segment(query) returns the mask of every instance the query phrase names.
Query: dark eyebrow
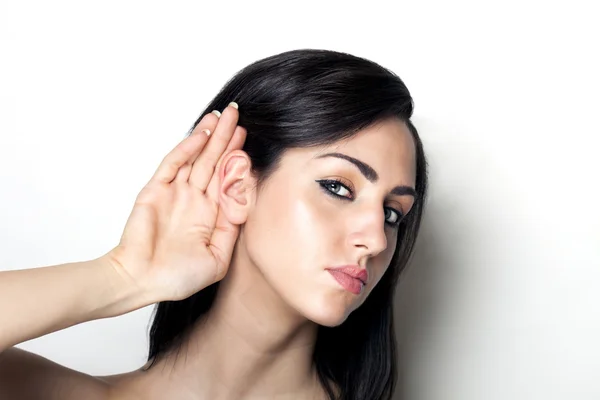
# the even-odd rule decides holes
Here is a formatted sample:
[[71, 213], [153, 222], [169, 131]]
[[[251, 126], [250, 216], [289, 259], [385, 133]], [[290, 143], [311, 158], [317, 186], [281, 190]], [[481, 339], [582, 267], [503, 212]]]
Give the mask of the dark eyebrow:
[[[342, 159], [348, 161], [357, 167], [364, 177], [372, 183], [376, 183], [378, 181], [379, 177], [377, 173], [371, 166], [360, 160], [350, 156], [340, 153], [335, 152], [333, 153], [328, 153], [317, 156], [316, 159], [319, 159], [327, 157], [334, 157]], [[391, 190], [391, 194], [402, 196], [405, 195], [410, 195], [416, 198], [417, 194], [414, 188], [404, 185], [400, 185], [402, 186], [397, 186]]]

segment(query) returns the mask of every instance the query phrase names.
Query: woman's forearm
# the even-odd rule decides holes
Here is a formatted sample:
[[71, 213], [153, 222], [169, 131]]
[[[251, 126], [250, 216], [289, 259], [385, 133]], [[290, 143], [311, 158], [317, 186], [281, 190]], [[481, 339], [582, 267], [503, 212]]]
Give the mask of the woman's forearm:
[[154, 302], [150, 297], [130, 282], [103, 256], [94, 260], [38, 268], [0, 272], [0, 352], [19, 343], [87, 321], [121, 315], [148, 305]]

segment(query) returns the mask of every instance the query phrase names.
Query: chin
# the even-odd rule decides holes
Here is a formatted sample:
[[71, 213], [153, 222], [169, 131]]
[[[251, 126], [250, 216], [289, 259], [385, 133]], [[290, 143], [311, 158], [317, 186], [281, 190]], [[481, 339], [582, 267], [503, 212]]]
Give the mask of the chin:
[[341, 316], [337, 315], [333, 315], [323, 316], [319, 315], [321, 316], [316, 316], [309, 319], [313, 322], [319, 325], [327, 327], [335, 327], [340, 325], [347, 319], [347, 315]]
[[333, 302], [314, 302], [307, 310], [306, 306], [303, 311], [304, 316], [316, 324], [328, 327], [335, 327], [341, 325], [348, 317], [353, 310], [354, 309], [349, 309], [347, 305], [337, 304]]

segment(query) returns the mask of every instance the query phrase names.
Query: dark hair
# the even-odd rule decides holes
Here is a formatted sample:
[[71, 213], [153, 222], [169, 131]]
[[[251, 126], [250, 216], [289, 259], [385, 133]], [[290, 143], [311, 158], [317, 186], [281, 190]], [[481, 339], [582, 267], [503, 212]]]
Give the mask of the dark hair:
[[[393, 319], [393, 301], [396, 284], [412, 253], [422, 217], [427, 189], [427, 168], [422, 143], [414, 126], [409, 119], [413, 112], [413, 101], [407, 88], [398, 76], [374, 62], [348, 54], [324, 50], [294, 50], [257, 61], [244, 68], [229, 81], [206, 108], [190, 129], [189, 134], [207, 112], [224, 109], [230, 101], [236, 101], [240, 106], [239, 124], [247, 129], [247, 137], [242, 150], [248, 154], [260, 185], [276, 168], [285, 151], [289, 149], [332, 144], [376, 123], [389, 118], [397, 118], [406, 123], [413, 137], [416, 148], [416, 198], [412, 208], [399, 227], [397, 243], [390, 266], [364, 303], [337, 327], [319, 327], [313, 358], [321, 383], [332, 399], [358, 400], [375, 399], [391, 399], [397, 378], [396, 342]], [[149, 361], [173, 350], [179, 351], [183, 339], [196, 321], [210, 309], [219, 286], [218, 282], [183, 300], [161, 302], [156, 307], [150, 332]]]

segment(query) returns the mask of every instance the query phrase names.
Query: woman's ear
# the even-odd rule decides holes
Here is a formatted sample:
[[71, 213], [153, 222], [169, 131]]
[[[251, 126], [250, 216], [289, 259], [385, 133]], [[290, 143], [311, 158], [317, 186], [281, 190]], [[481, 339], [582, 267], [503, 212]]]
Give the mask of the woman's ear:
[[219, 173], [220, 177], [219, 192], [219, 206], [223, 211], [227, 219], [230, 223], [240, 225], [246, 222], [247, 217], [254, 199], [256, 181], [251, 172], [251, 160], [247, 153], [241, 150], [234, 150], [224, 156], [221, 165]]

